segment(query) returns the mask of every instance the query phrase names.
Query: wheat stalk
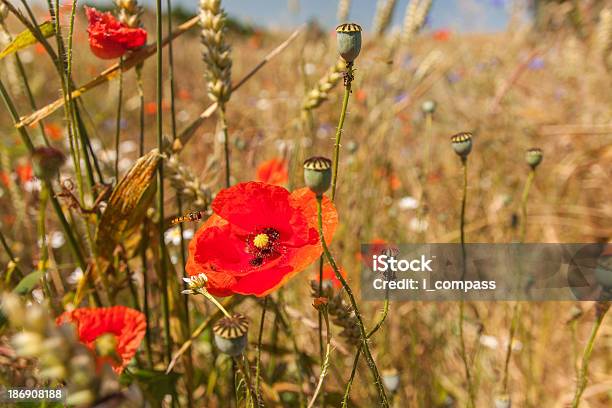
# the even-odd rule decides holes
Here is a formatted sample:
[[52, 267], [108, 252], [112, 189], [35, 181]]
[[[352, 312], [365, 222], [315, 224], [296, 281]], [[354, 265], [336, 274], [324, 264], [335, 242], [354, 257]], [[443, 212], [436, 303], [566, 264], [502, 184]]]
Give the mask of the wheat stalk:
[[143, 12], [143, 8], [139, 6], [137, 0], [114, 0], [117, 10], [117, 14], [119, 21], [133, 28], [140, 27], [141, 25], [141, 16]]
[[373, 24], [373, 29], [374, 33], [378, 36], [383, 35], [388, 28], [391, 22], [393, 14], [397, 1], [395, 0], [378, 0], [376, 13]]
[[339, 0], [338, 4], [337, 15], [338, 22], [342, 23], [347, 21], [347, 20], [349, 13], [351, 4], [351, 0]]
[[406, 9], [403, 26], [402, 35], [402, 41], [406, 43], [410, 42], [414, 37], [422, 28], [424, 25], [432, 4], [432, 0], [411, 0]]
[[302, 106], [304, 110], [311, 110], [318, 107], [329, 98], [329, 92], [339, 83], [342, 78], [343, 73], [345, 69], [345, 64], [342, 60], [338, 60], [336, 64], [330, 68], [328, 72], [322, 77], [314, 88], [307, 93]]

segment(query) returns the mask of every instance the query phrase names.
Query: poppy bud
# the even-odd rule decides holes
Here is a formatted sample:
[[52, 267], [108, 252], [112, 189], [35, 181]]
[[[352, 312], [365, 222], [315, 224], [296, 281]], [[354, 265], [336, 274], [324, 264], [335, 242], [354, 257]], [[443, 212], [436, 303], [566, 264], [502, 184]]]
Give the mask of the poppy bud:
[[422, 103], [421, 108], [424, 113], [428, 114], [432, 114], [435, 112], [437, 105], [435, 101], [431, 100], [427, 100]]
[[399, 387], [400, 379], [399, 373], [396, 369], [392, 368], [382, 372], [382, 380], [384, 385], [391, 393], [395, 393]]
[[306, 186], [310, 188], [313, 192], [319, 196], [323, 195], [329, 188], [331, 183], [331, 160], [323, 157], [311, 157], [304, 162], [304, 178]]
[[346, 63], [351, 63], [356, 59], [360, 52], [361, 48], [361, 27], [357, 24], [351, 23], [340, 24], [336, 29], [337, 35], [337, 45], [339, 53]]
[[56, 176], [59, 170], [65, 161], [65, 157], [63, 153], [57, 149], [52, 147], [39, 147], [34, 149], [32, 154], [33, 168], [34, 172], [38, 178], [48, 180]]
[[536, 168], [541, 162], [543, 158], [542, 150], [539, 148], [531, 148], [527, 150], [525, 158], [530, 167], [535, 170]]
[[471, 151], [472, 147], [472, 134], [469, 132], [462, 132], [452, 136], [451, 139], [452, 146], [456, 154], [460, 156], [464, 159], [468, 156]]
[[219, 320], [213, 327], [214, 337], [215, 343], [219, 349], [221, 351], [231, 356], [238, 356], [243, 352], [247, 344], [248, 336], [248, 321], [246, 317], [240, 313], [236, 313], [231, 317], [225, 317]]

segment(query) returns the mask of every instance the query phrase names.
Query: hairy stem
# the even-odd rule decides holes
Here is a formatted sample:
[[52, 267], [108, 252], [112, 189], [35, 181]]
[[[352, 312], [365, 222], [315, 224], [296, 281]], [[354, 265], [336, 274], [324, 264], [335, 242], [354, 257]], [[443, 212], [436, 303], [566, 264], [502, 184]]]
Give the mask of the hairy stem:
[[[463, 297], [460, 302], [459, 319], [459, 325], [460, 353], [464, 368], [468, 390], [469, 400], [469, 407], [475, 407], [475, 398], [469, 362], [466, 349], [464, 331], [464, 326], [465, 314], [464, 310], [465, 306], [465, 302]], [[467, 268], [466, 261], [465, 234], [465, 213], [467, 197], [468, 178], [467, 177], [467, 157], [462, 157], [461, 159], [463, 175], [463, 181], [462, 196], [460, 216], [460, 239], [462, 254], [462, 271], [461, 280], [465, 279], [466, 272]]]
[[581, 366], [575, 394], [572, 404], [572, 408], [578, 408], [579, 406], [581, 397], [586, 387], [588, 379], [588, 368], [596, 336], [605, 316], [607, 309], [601, 311], [597, 310], [595, 322], [592, 327], [592, 330], [583, 353]]
[[258, 406], [262, 406], [263, 402], [261, 398], [260, 391], [260, 376], [261, 354], [262, 342], [263, 338], [263, 334], [267, 305], [268, 301], [268, 297], [266, 295], [263, 302], [259, 330], [257, 348], [256, 362], [255, 383], [255, 387], [256, 401]]
[[353, 72], [353, 63], [348, 63], [346, 68], [347, 68], [344, 92], [341, 112], [336, 132], [335, 138], [332, 177], [331, 190], [332, 188], [331, 197], [332, 201], [334, 201], [336, 192], [338, 168], [342, 134], [348, 106], [349, 99], [351, 92], [351, 87]]
[[[160, 161], [158, 169], [157, 186], [158, 227], [159, 263], [159, 269], [161, 278], [162, 294], [164, 317], [165, 349], [165, 355], [168, 362], [172, 359], [172, 340], [170, 330], [170, 314], [168, 286], [168, 273], [166, 259], [166, 249], [164, 243], [164, 166], [163, 161]], [[163, 77], [162, 65], [163, 61], [161, 52], [156, 53], [156, 91], [157, 113], [157, 145], [160, 152], [163, 152], [163, 128], [162, 105]], [[156, 0], [156, 38], [157, 48], [161, 50], [162, 44], [162, 7], [161, 0]]]
[[322, 196], [317, 196], [317, 206], [318, 220], [319, 236], [324, 253], [336, 276], [341, 283], [349, 298], [352, 307], [356, 317], [360, 332], [363, 349], [371, 372], [374, 378], [379, 396], [381, 406], [389, 408], [389, 404], [379, 372], [370, 350], [368, 343], [368, 339], [360, 312], [351, 289], [340, 272], [327, 246], [323, 232], [322, 209]]

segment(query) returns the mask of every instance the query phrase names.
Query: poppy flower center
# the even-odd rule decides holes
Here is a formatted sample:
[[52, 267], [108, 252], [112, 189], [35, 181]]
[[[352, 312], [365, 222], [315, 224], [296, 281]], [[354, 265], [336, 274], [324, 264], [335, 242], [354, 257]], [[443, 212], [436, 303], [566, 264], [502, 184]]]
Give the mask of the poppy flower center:
[[263, 264], [264, 260], [275, 256], [279, 254], [278, 242], [280, 235], [276, 229], [272, 228], [263, 228], [251, 234], [247, 237], [247, 252], [253, 256], [249, 263], [254, 266], [259, 266]]
[[254, 239], [253, 238], [253, 243], [257, 248], [261, 249], [267, 246], [270, 240], [268, 235], [264, 233], [259, 233], [261, 234], [256, 235]]

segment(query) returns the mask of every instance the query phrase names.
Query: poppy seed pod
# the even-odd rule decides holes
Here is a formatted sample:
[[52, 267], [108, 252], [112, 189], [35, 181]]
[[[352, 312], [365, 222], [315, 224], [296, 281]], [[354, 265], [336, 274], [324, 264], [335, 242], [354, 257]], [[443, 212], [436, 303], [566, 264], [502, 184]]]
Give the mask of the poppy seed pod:
[[356, 59], [360, 52], [361, 48], [361, 28], [358, 24], [352, 23], [346, 23], [340, 25], [336, 28], [338, 52], [345, 62], [351, 63]]
[[424, 113], [428, 114], [432, 114], [435, 112], [437, 105], [435, 101], [431, 100], [427, 100], [422, 103], [421, 108]]
[[32, 153], [33, 169], [37, 177], [48, 180], [56, 176], [59, 170], [64, 163], [66, 158], [62, 152], [55, 148], [51, 147], [39, 147], [34, 149], [33, 153]]
[[451, 141], [453, 149], [457, 155], [461, 156], [464, 160], [468, 156], [471, 151], [472, 147], [472, 134], [469, 132], [462, 132], [457, 134], [456, 134], [451, 137]]
[[525, 158], [530, 167], [535, 170], [535, 169], [541, 162], [543, 158], [542, 150], [539, 148], [531, 148], [527, 150]]
[[311, 157], [304, 162], [304, 178], [306, 186], [312, 190], [317, 196], [321, 196], [329, 189], [331, 182], [331, 167], [332, 161], [323, 157]]
[[225, 317], [221, 319], [215, 324], [213, 328], [215, 344], [216, 344], [220, 351], [231, 356], [237, 356], [241, 354], [246, 347], [248, 338], [248, 321], [246, 317], [240, 313], [236, 313], [231, 317]]

